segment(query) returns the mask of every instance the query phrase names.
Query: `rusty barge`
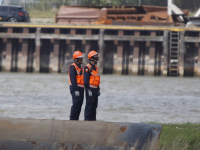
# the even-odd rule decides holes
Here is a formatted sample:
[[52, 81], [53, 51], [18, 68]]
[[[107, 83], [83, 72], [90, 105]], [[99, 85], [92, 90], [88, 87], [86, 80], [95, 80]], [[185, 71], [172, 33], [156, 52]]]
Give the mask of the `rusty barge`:
[[141, 75], [164, 76], [200, 76], [200, 28], [169, 27], [153, 26], [136, 26], [92, 25], [61, 25], [19, 24], [0, 23], [0, 71], [3, 72], [53, 72], [57, 73], [66, 72], [68, 66], [72, 61], [72, 55], [75, 50], [80, 50], [84, 55], [86, 64], [87, 55], [90, 50], [95, 50], [100, 53], [99, 70], [101, 74], [118, 74]]

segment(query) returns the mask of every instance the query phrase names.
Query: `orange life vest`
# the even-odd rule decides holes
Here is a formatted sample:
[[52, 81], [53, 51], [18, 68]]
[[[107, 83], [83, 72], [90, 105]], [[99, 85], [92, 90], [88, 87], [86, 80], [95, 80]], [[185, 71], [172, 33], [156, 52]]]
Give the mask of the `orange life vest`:
[[95, 66], [96, 72], [93, 68], [91, 71], [92, 66], [88, 63], [86, 66], [88, 67], [91, 74], [90, 77], [89, 82], [89, 86], [92, 88], [98, 88], [98, 87], [100, 84], [100, 76], [98, 74], [98, 69], [96, 65]]
[[[77, 86], [84, 88], [84, 74], [83, 76], [84, 72], [84, 71], [82, 67], [80, 68], [74, 63], [69, 66], [70, 69], [70, 66], [74, 66], [76, 70], [77, 74], [76, 78], [77, 84]], [[70, 78], [70, 71], [69, 74], [69, 84], [72, 85]]]

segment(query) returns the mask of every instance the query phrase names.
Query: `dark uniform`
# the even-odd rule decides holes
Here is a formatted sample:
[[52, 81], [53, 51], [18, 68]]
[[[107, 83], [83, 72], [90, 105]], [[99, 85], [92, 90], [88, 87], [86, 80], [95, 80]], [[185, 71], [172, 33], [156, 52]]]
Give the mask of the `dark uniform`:
[[[86, 98], [85, 115], [85, 120], [92, 121], [96, 120], [96, 112], [97, 114], [96, 110], [98, 105], [98, 99], [100, 87], [98, 86], [93, 86], [89, 84], [90, 78], [92, 74], [92, 70], [93, 70], [97, 71], [95, 65], [94, 65], [91, 63], [89, 63], [91, 67], [90, 69], [87, 64], [84, 69], [84, 82], [86, 93]], [[92, 97], [89, 96], [88, 90], [91, 90], [92, 94]]]
[[[77, 70], [74, 65], [71, 65], [69, 68], [69, 74], [71, 82], [70, 87], [70, 92], [72, 96], [73, 105], [71, 107], [70, 120], [79, 120], [79, 114], [80, 116], [81, 108], [83, 103], [84, 95], [84, 84], [83, 87], [78, 86], [77, 82], [77, 78], [75, 77], [79, 74], [77, 74]], [[83, 71], [81, 65], [76, 64], [81, 71], [80, 70], [80, 75], [84, 74], [83, 73]], [[79, 91], [80, 92], [80, 96], [78, 97], [75, 96], [75, 91]]]

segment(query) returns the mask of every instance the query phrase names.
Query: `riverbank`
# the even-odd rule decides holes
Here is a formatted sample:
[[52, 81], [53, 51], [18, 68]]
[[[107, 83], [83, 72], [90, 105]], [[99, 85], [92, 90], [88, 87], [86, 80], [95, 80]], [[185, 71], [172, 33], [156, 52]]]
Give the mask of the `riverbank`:
[[200, 124], [184, 123], [186, 124], [161, 124], [162, 126], [162, 130], [160, 138], [159, 150], [199, 150], [200, 148]]

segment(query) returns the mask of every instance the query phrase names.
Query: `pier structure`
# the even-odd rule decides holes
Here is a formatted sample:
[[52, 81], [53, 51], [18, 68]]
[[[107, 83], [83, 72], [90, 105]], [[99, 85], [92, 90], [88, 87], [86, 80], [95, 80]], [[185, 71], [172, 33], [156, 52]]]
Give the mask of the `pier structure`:
[[51, 25], [29, 24], [22, 24], [0, 23], [0, 72], [43, 72], [56, 73], [67, 72], [69, 65], [73, 62], [72, 57], [74, 51], [78, 50], [82, 52], [84, 56], [84, 64], [87, 64], [87, 55], [90, 50], [95, 50], [100, 54], [99, 67], [99, 72], [102, 74], [118, 74], [139, 75], [162, 76], [200, 76], [200, 28], [169, 27], [151, 26], [129, 26], [97, 25]]

